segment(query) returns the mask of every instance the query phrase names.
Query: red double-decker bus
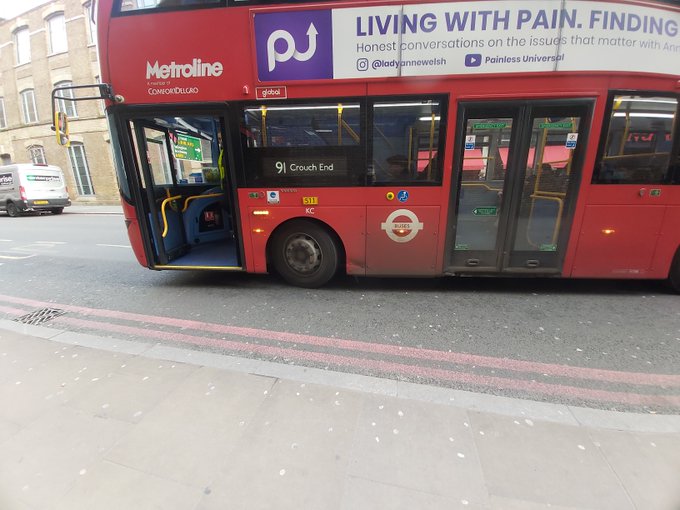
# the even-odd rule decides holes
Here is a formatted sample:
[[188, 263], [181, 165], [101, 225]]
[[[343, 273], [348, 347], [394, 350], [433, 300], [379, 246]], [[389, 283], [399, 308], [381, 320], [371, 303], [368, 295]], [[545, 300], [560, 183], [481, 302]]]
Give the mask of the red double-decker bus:
[[98, 0], [98, 45], [119, 184], [130, 240], [139, 263], [151, 269], [203, 269], [263, 273], [275, 270], [293, 285], [320, 287], [338, 272], [366, 276], [511, 275], [577, 278], [628, 278], [667, 279], [680, 290], [680, 9], [671, 2], [552, 0], [537, 2], [477, 0], [416, 2], [370, 1], [281, 2], [246, 0]]

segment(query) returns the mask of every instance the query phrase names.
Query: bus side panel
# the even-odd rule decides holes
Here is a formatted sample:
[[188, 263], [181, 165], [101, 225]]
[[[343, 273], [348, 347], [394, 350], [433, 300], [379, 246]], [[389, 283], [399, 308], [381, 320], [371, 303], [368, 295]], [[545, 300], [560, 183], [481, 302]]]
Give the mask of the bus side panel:
[[[348, 274], [355, 275], [364, 275], [366, 253], [365, 249], [366, 223], [366, 208], [362, 206], [335, 207], [331, 206], [322, 207], [316, 206], [306, 207], [302, 206], [290, 207], [264, 206], [258, 207], [249, 207], [247, 217], [244, 221], [244, 232], [249, 232], [251, 241], [250, 254], [246, 253], [246, 260], [253, 260], [253, 266], [247, 266], [248, 271], [259, 273], [267, 272], [267, 244], [272, 234], [278, 226], [290, 219], [306, 219], [312, 221], [318, 221], [328, 225], [339, 237], [343, 245], [346, 256], [346, 269]], [[258, 215], [253, 213], [266, 210], [270, 213], [266, 215]], [[248, 248], [248, 242], [243, 244]]]
[[[680, 206], [670, 206], [666, 208], [666, 212], [661, 229], [661, 234], [659, 239], [659, 243], [655, 252], [650, 276], [654, 278], [667, 278], [670, 267], [676, 252], [680, 247], [680, 230], [678, 226], [680, 225]], [[674, 203], [680, 203], [680, 189], [673, 190], [678, 196]]]
[[573, 277], [607, 277], [650, 278], [653, 258], [666, 208], [665, 206], [598, 205], [588, 205], [580, 231], [580, 235], [572, 273]]
[[440, 208], [436, 206], [410, 206], [402, 207], [394, 206], [367, 207], [367, 262], [366, 275], [412, 275], [433, 276], [439, 272], [437, 265]]

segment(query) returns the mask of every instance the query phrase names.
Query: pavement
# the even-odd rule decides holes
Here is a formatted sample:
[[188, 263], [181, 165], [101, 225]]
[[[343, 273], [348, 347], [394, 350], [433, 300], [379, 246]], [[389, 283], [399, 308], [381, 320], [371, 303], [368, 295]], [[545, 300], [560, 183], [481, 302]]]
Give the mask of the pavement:
[[425, 509], [627, 509], [680, 510], [680, 416], [629, 414], [528, 401], [248, 359], [146, 343], [107, 338], [0, 320], [0, 510], [156, 509], [177, 510], [248, 509], [304, 510]]
[[122, 205], [107, 205], [80, 203], [77, 202], [64, 209], [64, 214], [123, 214]]

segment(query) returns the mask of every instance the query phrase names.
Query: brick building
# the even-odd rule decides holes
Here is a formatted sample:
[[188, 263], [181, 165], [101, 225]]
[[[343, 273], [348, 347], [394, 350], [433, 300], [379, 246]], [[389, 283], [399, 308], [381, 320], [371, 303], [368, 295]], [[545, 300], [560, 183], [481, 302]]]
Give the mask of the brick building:
[[96, 49], [96, 30], [90, 19], [90, 0], [59, 0], [47, 2], [13, 19], [0, 19], [0, 158], [2, 164], [31, 162], [57, 165], [63, 169], [67, 179], [71, 199], [75, 202], [118, 203], [117, 185], [112, 161], [108, 131], [102, 101], [63, 102], [58, 108], [68, 114], [70, 121], [71, 145], [68, 149], [58, 145], [51, 127], [52, 120], [51, 91], [55, 86], [91, 84], [99, 81], [99, 67]]

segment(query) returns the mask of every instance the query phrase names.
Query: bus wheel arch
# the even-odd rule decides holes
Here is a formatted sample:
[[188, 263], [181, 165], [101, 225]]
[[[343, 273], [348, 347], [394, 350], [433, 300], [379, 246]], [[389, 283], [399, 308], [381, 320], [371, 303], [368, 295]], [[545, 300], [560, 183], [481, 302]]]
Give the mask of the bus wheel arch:
[[668, 281], [670, 285], [676, 292], [680, 293], [680, 245], [677, 249], [669, 270]]
[[345, 256], [345, 250], [342, 242], [336, 232], [328, 224], [312, 218], [298, 217], [289, 220], [276, 227], [269, 239], [267, 246], [268, 264], [285, 280], [292, 285], [308, 288], [317, 288], [322, 286], [326, 283], [344, 266]]

